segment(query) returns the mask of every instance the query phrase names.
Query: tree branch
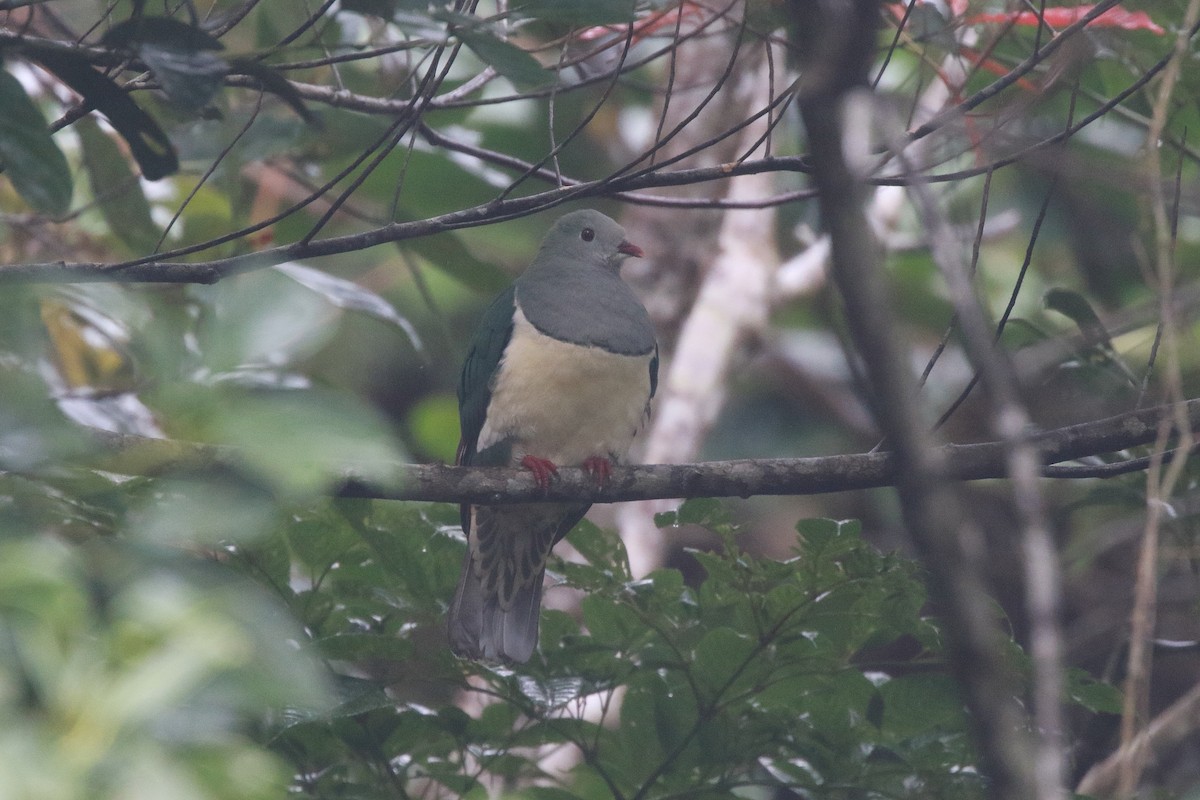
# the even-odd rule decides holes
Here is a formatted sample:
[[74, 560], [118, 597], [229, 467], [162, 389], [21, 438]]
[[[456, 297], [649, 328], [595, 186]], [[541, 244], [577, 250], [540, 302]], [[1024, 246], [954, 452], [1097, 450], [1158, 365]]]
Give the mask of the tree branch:
[[[410, 501], [501, 504], [537, 501], [581, 501], [604, 503], [671, 498], [770, 495], [807, 495], [892, 486], [899, 480], [894, 455], [878, 452], [819, 457], [722, 461], [675, 465], [615, 466], [608, 485], [597, 487], [592, 476], [578, 468], [562, 468], [548, 490], [541, 490], [527, 471], [516, 468], [459, 467], [442, 465], [398, 465], [394, 486], [370, 485], [352, 477], [332, 490], [337, 496]], [[1044, 466], [1042, 475], [1062, 479], [1100, 478], [1122, 473], [1111, 465], [1058, 467], [1050, 465], [1142, 446], [1154, 441], [1159, 420], [1171, 413], [1170, 407], [1156, 407], [1041, 433], [1031, 438]], [[108, 433], [97, 433], [106, 450], [93, 461], [96, 466], [116, 473], [154, 475], [184, 468], [238, 467], [243, 460], [237, 447], [205, 445]], [[1007, 477], [1006, 446], [1001, 442], [948, 445], [942, 448], [948, 479], [964, 481]], [[1185, 404], [1191, 430], [1200, 430], [1200, 397]], [[1144, 458], [1130, 462], [1144, 469]], [[347, 465], [348, 475], [354, 475], [353, 465]]]

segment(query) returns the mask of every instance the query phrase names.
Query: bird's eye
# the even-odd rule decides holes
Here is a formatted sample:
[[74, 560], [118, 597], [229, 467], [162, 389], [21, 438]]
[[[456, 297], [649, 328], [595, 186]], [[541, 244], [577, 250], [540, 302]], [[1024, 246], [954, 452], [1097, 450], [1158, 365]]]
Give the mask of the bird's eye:
[[595, 238], [595, 233], [593, 229], [589, 228], [584, 228], [581, 232], [581, 239], [586, 242], [590, 242]]

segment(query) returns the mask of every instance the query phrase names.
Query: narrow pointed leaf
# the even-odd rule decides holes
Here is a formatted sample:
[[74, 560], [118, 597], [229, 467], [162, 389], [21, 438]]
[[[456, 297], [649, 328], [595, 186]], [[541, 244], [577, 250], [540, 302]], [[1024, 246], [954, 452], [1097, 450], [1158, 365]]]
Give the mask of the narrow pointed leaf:
[[178, 159], [170, 140], [154, 120], [133, 101], [125, 91], [110, 79], [94, 69], [80, 55], [47, 48], [25, 47], [30, 56], [60, 80], [83, 97], [86, 104], [103, 114], [128, 144], [145, 177], [150, 180], [157, 180], [178, 171]]
[[501, 75], [507, 78], [519, 88], [528, 89], [543, 87], [553, 83], [555, 75], [545, 69], [532, 55], [513, 44], [503, 40], [484, 30], [477, 28], [457, 30], [456, 34], [481, 60], [490, 65]]
[[92, 116], [80, 118], [75, 127], [81, 143], [84, 165], [100, 210], [111, 232], [135, 254], [146, 254], [154, 251], [162, 232], [151, 216], [151, 208], [136, 174], [112, 137], [103, 131]]

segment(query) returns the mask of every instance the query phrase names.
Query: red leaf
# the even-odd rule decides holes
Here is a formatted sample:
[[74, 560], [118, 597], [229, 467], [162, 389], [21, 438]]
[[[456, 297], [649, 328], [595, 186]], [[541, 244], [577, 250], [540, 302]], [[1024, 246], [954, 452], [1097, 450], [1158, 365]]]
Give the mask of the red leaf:
[[[1142, 11], [1131, 11], [1115, 6], [1102, 13], [1089, 23], [1089, 27], [1107, 27], [1128, 30], [1147, 30], [1162, 36], [1166, 31], [1153, 21], [1147, 13]], [[974, 15], [964, 20], [968, 24], [1011, 24], [1021, 26], [1038, 26], [1039, 20], [1038, 12], [1028, 11], [1011, 13], [990, 13]], [[1063, 28], [1075, 23], [1092, 11], [1095, 5], [1082, 5], [1071, 7], [1046, 7], [1041, 17], [1045, 24], [1053, 28]]]
[[[683, 17], [704, 18], [708, 13], [705, 7], [691, 0], [684, 0], [678, 7], [645, 14], [635, 23], [632, 39], [635, 43], [667, 26], [673, 27], [680, 23]], [[584, 41], [596, 40], [615, 34], [625, 35], [628, 25], [601, 25], [579, 31], [578, 38]]]

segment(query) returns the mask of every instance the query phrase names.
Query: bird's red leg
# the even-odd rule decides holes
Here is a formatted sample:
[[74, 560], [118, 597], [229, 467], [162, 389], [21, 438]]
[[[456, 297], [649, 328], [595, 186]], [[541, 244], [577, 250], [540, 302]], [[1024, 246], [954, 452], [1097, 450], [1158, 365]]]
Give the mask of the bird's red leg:
[[540, 488], [544, 490], [548, 489], [551, 479], [557, 475], [557, 467], [552, 461], [531, 455], [525, 455], [520, 462], [521, 466], [533, 473], [533, 477]]
[[608, 481], [611, 475], [612, 463], [609, 458], [602, 456], [592, 456], [584, 460], [582, 465], [583, 469], [593, 476], [598, 486], [604, 486]]

